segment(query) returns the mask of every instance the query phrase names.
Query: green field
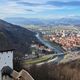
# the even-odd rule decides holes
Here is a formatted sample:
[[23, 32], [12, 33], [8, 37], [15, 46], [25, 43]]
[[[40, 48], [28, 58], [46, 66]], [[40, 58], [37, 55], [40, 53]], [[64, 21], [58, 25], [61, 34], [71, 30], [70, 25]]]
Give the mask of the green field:
[[24, 61], [25, 64], [36, 64], [42, 62], [48, 61], [50, 59], [52, 59], [50, 58], [54, 55], [52, 54], [48, 55], [46, 55], [38, 58], [27, 60]]

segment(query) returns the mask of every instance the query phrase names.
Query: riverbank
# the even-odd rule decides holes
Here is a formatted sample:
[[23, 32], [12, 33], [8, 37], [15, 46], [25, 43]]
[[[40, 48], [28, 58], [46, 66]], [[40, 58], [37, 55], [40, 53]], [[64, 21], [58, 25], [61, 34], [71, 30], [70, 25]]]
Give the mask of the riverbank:
[[37, 33], [36, 36], [37, 39], [43, 44], [54, 51], [56, 53], [64, 53], [64, 51], [62, 47], [58, 44], [54, 42], [53, 43], [49, 42], [51, 41], [45, 40], [41, 37], [39, 33]]
[[53, 50], [53, 53], [54, 51], [56, 55], [57, 53], [57, 58], [54, 60], [50, 61], [52, 62], [53, 61], [54, 64], [55, 62], [58, 63], [64, 58], [64, 50], [63, 52], [62, 47], [61, 49], [59, 45], [55, 43], [53, 44], [48, 41], [46, 41], [41, 37], [39, 33], [37, 33], [36, 36], [37, 39], [43, 44], [49, 48]]
[[61, 63], [65, 63], [70, 62], [75, 60], [80, 59], [80, 51], [75, 51], [77, 52], [70, 52], [64, 56], [64, 58], [59, 62]]
[[26, 60], [24, 60], [24, 64], [31, 65], [40, 63], [45, 62], [46, 62], [52, 58], [53, 54], [47, 54], [49, 55], [40, 56], [42, 57], [32, 59]]

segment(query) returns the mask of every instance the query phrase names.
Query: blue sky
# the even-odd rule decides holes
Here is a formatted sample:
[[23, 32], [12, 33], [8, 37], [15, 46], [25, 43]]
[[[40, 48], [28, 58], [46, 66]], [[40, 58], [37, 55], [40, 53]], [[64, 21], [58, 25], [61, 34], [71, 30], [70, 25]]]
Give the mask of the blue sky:
[[46, 19], [53, 18], [60, 18], [67, 17], [65, 18], [72, 17], [80, 16], [80, 0], [0, 0], [0, 19], [10, 18], [14, 17], [18, 17], [31, 18], [42, 18]]

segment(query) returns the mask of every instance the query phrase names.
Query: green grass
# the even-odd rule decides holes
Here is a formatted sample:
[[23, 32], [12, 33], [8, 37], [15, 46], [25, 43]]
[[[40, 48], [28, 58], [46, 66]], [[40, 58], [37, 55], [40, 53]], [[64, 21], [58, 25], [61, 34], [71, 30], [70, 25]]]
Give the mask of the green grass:
[[36, 64], [42, 62], [48, 61], [53, 55], [47, 55], [34, 59], [32, 59], [24, 61], [25, 64]]

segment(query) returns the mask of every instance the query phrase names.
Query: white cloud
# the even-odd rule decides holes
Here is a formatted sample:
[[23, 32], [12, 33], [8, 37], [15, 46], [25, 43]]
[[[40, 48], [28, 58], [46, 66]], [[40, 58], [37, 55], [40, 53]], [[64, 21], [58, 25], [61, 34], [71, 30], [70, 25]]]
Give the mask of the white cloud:
[[14, 14], [21, 13], [25, 13], [25, 10], [21, 8], [18, 7], [16, 3], [10, 2], [9, 2], [1, 6], [0, 7], [0, 13], [2, 13], [9, 14], [7, 13], [12, 14], [13, 14], [16, 13]]
[[[19, 1], [25, 2], [36, 3], [45, 3], [49, 1], [75, 1], [73, 0], [21, 0]], [[80, 0], [76, 0], [78, 1]]]
[[[37, 16], [38, 14], [41, 19], [41, 15], [43, 17], [46, 11], [50, 12], [48, 11], [51, 10], [55, 12], [54, 10], [60, 10], [67, 9], [65, 10], [69, 9], [72, 9], [72, 7], [59, 7], [48, 5], [41, 5], [34, 7], [36, 6], [27, 6], [21, 5], [17, 3], [17, 0], [6, 0], [2, 0], [2, 2], [0, 2], [0, 18], [10, 17], [15, 16], [19, 16], [20, 14], [20, 18], [22, 16], [28, 17], [27, 15], [31, 15], [33, 16], [28, 16], [31, 17], [37, 17], [35, 16], [39, 17]], [[20, 1], [24, 2], [37, 3], [42, 3], [43, 4], [47, 2], [48, 1], [50, 1], [50, 0], [20, 0], [21, 1], [18, 0], [20, 3]], [[54, 13], [50, 14], [46, 15], [48, 16], [45, 15], [46, 18], [52, 18], [56, 17], [60, 18], [61, 17], [65, 17], [62, 15], [53, 15]], [[57, 0], [58, 1], [70, 1], [68, 0]], [[56, 1], [55, 0], [51, 0], [52, 1]], [[42, 15], [39, 14], [41, 13]], [[30, 10], [32, 11], [29, 11]]]
[[50, 0], [21, 0], [19, 1], [25, 2], [36, 3], [44, 3]]
[[35, 7], [31, 6], [21, 6], [21, 8], [28, 9], [32, 10], [33, 12], [31, 13], [41, 13], [46, 11], [47, 10], [55, 10], [64, 9], [64, 7], [59, 7], [48, 5], [42, 5], [40, 6]]
[[29, 13], [27, 14], [31, 13], [23, 8], [25, 7], [21, 7], [17, 4], [15, 3], [17, 2], [7, 2], [2, 5], [0, 5], [0, 17], [1, 19], [7, 17], [14, 16], [20, 14], [24, 14]]

